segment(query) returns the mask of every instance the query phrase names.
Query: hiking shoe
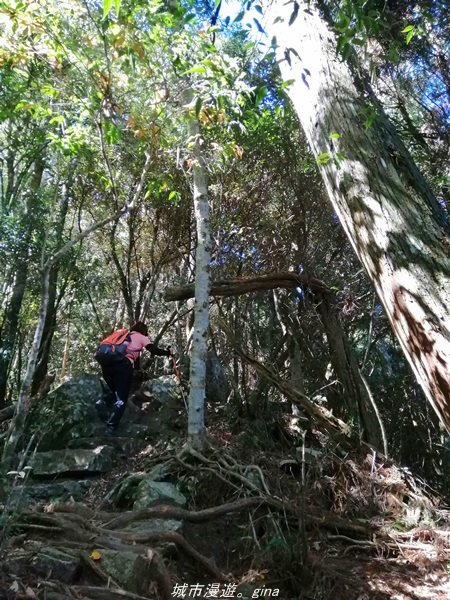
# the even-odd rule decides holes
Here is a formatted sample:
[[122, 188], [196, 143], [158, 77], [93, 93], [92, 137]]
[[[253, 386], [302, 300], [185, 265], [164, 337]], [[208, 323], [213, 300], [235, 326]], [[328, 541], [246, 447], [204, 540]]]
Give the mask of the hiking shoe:
[[105, 432], [106, 436], [111, 437], [115, 437], [118, 435], [116, 430], [112, 427], [111, 426], [107, 426], [105, 430]]

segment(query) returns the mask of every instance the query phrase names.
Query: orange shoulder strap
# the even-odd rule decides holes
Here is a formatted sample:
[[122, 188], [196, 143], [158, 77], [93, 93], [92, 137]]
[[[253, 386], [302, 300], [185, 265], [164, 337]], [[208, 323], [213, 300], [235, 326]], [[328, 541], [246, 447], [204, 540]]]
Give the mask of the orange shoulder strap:
[[100, 343], [103, 344], [109, 344], [113, 345], [120, 344], [125, 340], [128, 334], [129, 333], [127, 329], [122, 329], [113, 332], [106, 338]]

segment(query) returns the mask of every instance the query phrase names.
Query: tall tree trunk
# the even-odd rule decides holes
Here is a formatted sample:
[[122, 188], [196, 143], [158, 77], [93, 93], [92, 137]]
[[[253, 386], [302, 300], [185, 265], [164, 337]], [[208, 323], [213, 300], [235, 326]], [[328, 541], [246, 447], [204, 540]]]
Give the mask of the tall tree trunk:
[[[59, 272], [59, 264], [50, 270], [49, 279], [48, 301], [42, 339], [38, 355], [38, 359], [32, 382], [31, 391], [31, 395], [36, 394], [47, 373], [50, 352], [57, 321], [57, 306], [62, 297], [57, 301], [57, 288]], [[62, 245], [63, 235], [69, 203], [70, 191], [72, 183], [72, 175], [69, 173], [69, 181], [61, 187], [61, 199], [56, 226], [55, 239], [55, 246], [58, 250]]]
[[117, 271], [120, 283], [120, 286], [129, 324], [132, 325], [134, 316], [133, 305], [133, 296], [132, 289], [129, 278], [128, 279], [126, 273], [122, 266], [121, 261], [117, 252], [116, 243], [116, 233], [119, 220], [118, 218], [113, 225], [112, 230], [109, 235], [109, 239], [112, 259]]
[[43, 333], [48, 302], [49, 292], [49, 280], [50, 268], [45, 267], [42, 272], [41, 287], [41, 303], [39, 308], [37, 325], [34, 334], [32, 345], [29, 353], [27, 367], [17, 403], [14, 417], [11, 423], [8, 436], [3, 451], [2, 462], [5, 468], [10, 468], [13, 458], [15, 449], [22, 434], [24, 427], [27, 410], [27, 404], [34, 374]]
[[[16, 260], [16, 273], [11, 298], [5, 312], [4, 322], [0, 335], [0, 408], [5, 404], [6, 399], [8, 379], [10, 368], [13, 358], [19, 323], [19, 318], [27, 283], [29, 264], [30, 243], [35, 225], [34, 213], [36, 200], [40, 188], [45, 165], [43, 157], [39, 156], [35, 163], [33, 173], [30, 179], [26, 200], [26, 210], [23, 216], [24, 239]], [[9, 175], [8, 182], [13, 180], [13, 176]]]
[[[6, 308], [4, 321], [0, 337], [0, 408], [4, 406], [7, 402], [7, 394], [8, 378], [13, 357], [18, 328], [19, 322], [19, 317], [26, 288], [29, 260], [25, 257], [24, 260], [20, 261], [17, 267], [14, 284], [10, 300]], [[28, 253], [28, 249], [23, 252]]]
[[[336, 55], [336, 39], [310, 1], [276, 4], [276, 19], [269, 18], [268, 34], [276, 36], [280, 45], [277, 50], [283, 80], [294, 80], [288, 92], [295, 107], [313, 153], [321, 164], [321, 172], [330, 200], [353, 247], [373, 283], [390, 321], [393, 330], [420, 384], [443, 424], [450, 432], [450, 259], [444, 236], [445, 221], [439, 210], [439, 206], [392, 126], [373, 97], [363, 97], [360, 81], [355, 80], [348, 65]], [[367, 127], [366, 118], [368, 108], [377, 114], [371, 126]]]
[[194, 205], [197, 233], [196, 260], [195, 265], [195, 290], [194, 327], [190, 366], [190, 384], [188, 426], [188, 442], [195, 447], [202, 447], [204, 438], [204, 409], [206, 377], [207, 340], [209, 322], [209, 301], [211, 242], [207, 180], [207, 172], [202, 150], [199, 127], [198, 122], [193, 120], [191, 124], [191, 134], [194, 139], [193, 192]]
[[38, 354], [36, 367], [33, 376], [30, 394], [33, 395], [37, 392], [47, 372], [48, 365], [53, 337], [56, 327], [56, 320], [57, 312], [56, 303], [58, 274], [59, 268], [51, 269], [49, 276], [48, 295], [48, 299], [45, 319], [41, 343]]

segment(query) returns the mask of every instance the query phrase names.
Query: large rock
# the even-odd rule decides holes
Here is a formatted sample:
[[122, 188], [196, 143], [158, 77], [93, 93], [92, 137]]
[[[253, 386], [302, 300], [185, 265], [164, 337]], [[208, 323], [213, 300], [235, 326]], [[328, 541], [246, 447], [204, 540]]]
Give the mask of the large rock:
[[[183, 528], [183, 521], [172, 519], [148, 519], [144, 521], [136, 521], [127, 526], [124, 530], [130, 532], [141, 535], [171, 532], [181, 533]], [[171, 541], [160, 540], [151, 542], [151, 547], [158, 551], [162, 555], [167, 557], [172, 556], [178, 551], [175, 543]]]
[[[156, 504], [167, 504], [176, 505], [184, 507], [186, 504], [186, 499], [176, 486], [167, 480], [171, 476], [170, 469], [166, 463], [160, 463], [152, 468], [148, 473], [142, 472], [138, 472], [130, 473], [119, 481], [109, 493], [106, 497], [107, 501], [122, 509], [128, 509], [132, 508], [137, 509], [149, 507]], [[156, 521], [152, 521], [152, 528]], [[168, 529], [174, 530], [173, 526]]]
[[176, 486], [168, 482], [155, 481], [148, 476], [146, 476], [141, 481], [137, 487], [133, 509], [141, 509], [153, 506], [157, 504], [171, 504], [181, 506], [185, 506], [187, 501], [185, 497], [176, 487]]
[[125, 423], [121, 422], [118, 429], [118, 433], [120, 436], [124, 436], [136, 439], [137, 440], [145, 440], [149, 437], [149, 433], [147, 425], [142, 423]]
[[36, 453], [31, 459], [29, 464], [32, 468], [31, 477], [45, 477], [81, 474], [90, 474], [107, 472], [111, 470], [113, 466], [115, 457], [114, 450], [111, 446], [99, 446], [93, 449], [74, 449], [60, 450]]
[[47, 395], [44, 399], [33, 411], [29, 420], [29, 428], [30, 432], [37, 430], [37, 436], [39, 440], [39, 449], [44, 450], [66, 448], [69, 441], [76, 438], [95, 436], [104, 430], [104, 426], [98, 416], [95, 403], [103, 398], [105, 389], [97, 375], [86, 374], [75, 377], [59, 386]]
[[150, 562], [143, 557], [132, 552], [107, 550], [101, 550], [100, 566], [112, 579], [128, 591], [138, 594], [144, 594], [148, 591], [151, 575]]
[[160, 377], [146, 381], [141, 387], [140, 392], [147, 398], [152, 399], [161, 404], [165, 404], [172, 401], [180, 401], [180, 396], [177, 383], [172, 375], [164, 375]]
[[[76, 440], [87, 438], [103, 437], [105, 428], [105, 422], [112, 412], [114, 398], [102, 379], [96, 375], [90, 374], [83, 374], [66, 381], [51, 392], [47, 396], [33, 411], [29, 418], [28, 433], [36, 432], [40, 450], [54, 450], [66, 448], [70, 445], [76, 444]], [[129, 400], [120, 425], [121, 429], [130, 428], [140, 418], [140, 410]]]

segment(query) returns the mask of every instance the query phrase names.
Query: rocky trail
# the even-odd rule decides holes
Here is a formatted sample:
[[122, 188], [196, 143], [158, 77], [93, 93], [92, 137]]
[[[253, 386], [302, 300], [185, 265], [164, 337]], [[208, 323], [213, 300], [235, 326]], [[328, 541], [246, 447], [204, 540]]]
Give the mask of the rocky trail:
[[231, 418], [225, 407], [215, 409], [208, 427], [210, 447], [202, 453], [184, 446], [185, 409], [173, 378], [165, 376], [149, 382], [129, 407], [118, 437], [105, 437], [103, 420], [108, 406], [97, 406], [105, 395], [97, 376], [84, 376], [67, 382], [49, 394], [38, 410], [47, 418], [44, 430], [29, 433], [39, 439], [39, 451], [23, 457], [16, 473], [9, 474], [14, 483], [2, 509], [0, 597], [10, 600], [33, 598], [52, 600], [92, 599], [251, 598], [378, 600], [450, 599], [450, 518], [436, 494], [408, 472], [364, 449], [346, 453], [313, 427], [300, 437], [290, 428], [289, 417], [282, 413], [252, 422]]

